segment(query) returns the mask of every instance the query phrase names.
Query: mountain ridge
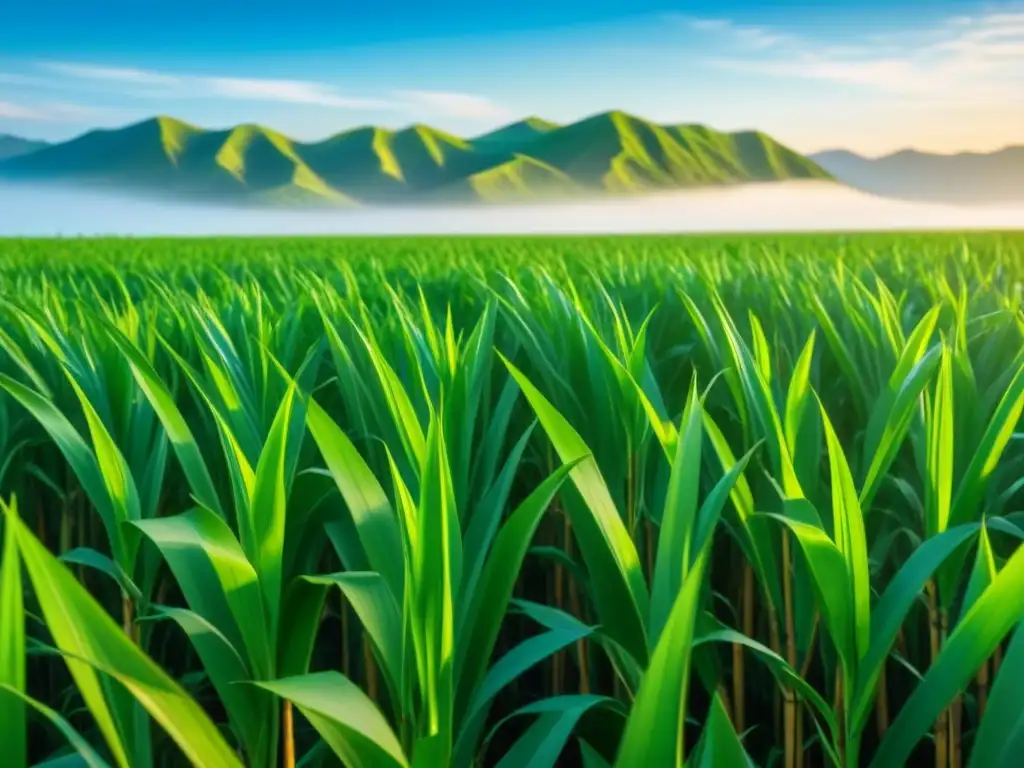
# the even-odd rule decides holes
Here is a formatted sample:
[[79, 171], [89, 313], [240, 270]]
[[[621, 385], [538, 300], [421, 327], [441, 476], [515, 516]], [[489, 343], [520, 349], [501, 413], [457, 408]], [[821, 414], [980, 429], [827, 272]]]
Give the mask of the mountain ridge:
[[1024, 145], [1010, 145], [991, 152], [962, 151], [950, 154], [931, 153], [909, 148], [872, 158], [844, 149], [826, 150], [808, 156], [840, 181], [863, 191], [887, 197], [925, 202], [993, 204], [1024, 201]]
[[48, 142], [29, 139], [11, 134], [0, 133], [0, 161], [36, 151], [49, 145]]
[[120, 128], [91, 130], [74, 138], [0, 161], [0, 178], [102, 185], [193, 198], [292, 205], [320, 204], [333, 206], [444, 201], [506, 202], [586, 195], [635, 195], [648, 191], [793, 179], [831, 179], [830, 175], [814, 162], [758, 131], [724, 133], [699, 125], [661, 125], [615, 109], [561, 125], [532, 116], [472, 138], [463, 138], [419, 122], [397, 130], [369, 124], [339, 132], [318, 141], [301, 142], [263, 125], [244, 124], [216, 130], [205, 129], [162, 114]]

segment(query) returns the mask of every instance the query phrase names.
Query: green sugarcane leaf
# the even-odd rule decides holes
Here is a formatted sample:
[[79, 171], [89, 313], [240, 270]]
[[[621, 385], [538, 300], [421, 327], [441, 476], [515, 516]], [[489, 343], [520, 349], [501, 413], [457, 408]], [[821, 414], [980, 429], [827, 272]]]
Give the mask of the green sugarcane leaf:
[[1004, 656], [989, 695], [987, 708], [976, 733], [968, 768], [1012, 768], [1019, 764], [1021, 752], [1024, 748], [1024, 704], [1020, 692], [1020, 682], [1024, 677], [1024, 629], [1019, 623]]
[[596, 608], [607, 633], [639, 663], [645, 663], [648, 651], [644, 618], [649, 611], [649, 597], [636, 549], [613, 501], [596, 462], [583, 440], [558, 411], [515, 366], [505, 360], [506, 365], [532, 406], [563, 463], [578, 462], [569, 476], [578, 492], [578, 500], [568, 496], [565, 502], [581, 552], [591, 577]]
[[137, 347], [113, 325], [108, 328], [111, 339], [128, 361], [133, 375], [158, 417], [165, 430], [197, 502], [223, 517], [223, 511], [211, 477], [199, 446], [178, 407], [172, 394], [151, 364]]
[[103, 523], [108, 539], [112, 543], [118, 540], [117, 524], [110, 497], [107, 491], [97, 458], [80, 434], [52, 401], [5, 375], [0, 374], [0, 385], [29, 411], [51, 437], [64, 456]]
[[316, 402], [310, 398], [307, 405], [307, 421], [310, 431], [322, 454], [353, 519], [356, 532], [366, 554], [371, 569], [381, 574], [395, 600], [401, 600], [404, 587], [404, 561], [398, 520], [384, 491], [368, 466], [346, 435]]
[[968, 522], [979, 513], [987, 481], [1011, 439], [1024, 409], [1024, 363], [1017, 369], [991, 417], [968, 467], [959, 483], [949, 516], [951, 525]]
[[306, 581], [317, 584], [338, 586], [352, 607], [380, 657], [384, 672], [393, 690], [398, 690], [404, 678], [404, 634], [402, 610], [380, 575], [372, 572], [346, 572], [330, 575], [305, 577]]
[[[870, 634], [870, 573], [867, 542], [862, 512], [850, 470], [841, 445], [823, 404], [819, 402], [822, 422], [825, 430], [830, 465], [833, 515], [833, 527], [837, 547], [843, 556], [849, 581], [852, 628], [854, 635], [851, 662], [858, 660], [867, 652]], [[852, 672], [855, 668], [849, 665], [848, 670]], [[851, 685], [854, 681], [850, 679], [847, 684]]]
[[[591, 709], [604, 703], [600, 697], [592, 697], [572, 706], [568, 706], [550, 711], [543, 711], [522, 736], [518, 738], [497, 764], [497, 768], [552, 768], [556, 766], [574, 729], [581, 718]], [[520, 710], [520, 714], [526, 714], [525, 710]]]
[[241, 764], [216, 727], [195, 701], [132, 642], [62, 564], [50, 554], [20, 520], [9, 514], [6, 521], [16, 527], [18, 547], [47, 625], [58, 647], [65, 655], [67, 665], [119, 765], [131, 765], [113, 721], [97, 675], [98, 670], [115, 678], [163, 728], [190, 761], [196, 764], [216, 768], [240, 768]]
[[989, 587], [997, 574], [998, 569], [987, 528], [987, 524], [983, 523], [980, 527], [978, 539], [978, 546], [975, 561], [960, 608], [960, 617], [966, 615], [982, 593]]
[[940, 360], [940, 350], [937, 345], [916, 362], [896, 389], [885, 391], [872, 410], [869, 434], [865, 442], [864, 454], [867, 470], [860, 492], [861, 508], [870, 509], [875, 496], [889, 469], [908, 430], [920, 397]]
[[490, 705], [497, 694], [530, 669], [564, 648], [591, 634], [594, 629], [576, 622], [575, 626], [555, 629], [529, 638], [515, 647], [495, 662], [483, 680], [465, 714], [460, 720], [454, 753], [454, 764], [467, 765], [471, 762], [481, 733], [485, 727]]
[[253, 675], [259, 679], [271, 675], [272, 658], [258, 575], [225, 522], [213, 512], [199, 507], [185, 514], [136, 522], [137, 526], [160, 550], [184, 595], [189, 608], [210, 623], [228, 639], [233, 648], [243, 649]]
[[409, 764], [398, 739], [377, 707], [357, 686], [338, 672], [320, 672], [268, 682], [256, 683], [262, 688], [293, 703], [309, 721], [343, 764], [352, 768], [408, 768]]
[[855, 668], [856, 640], [854, 635], [853, 590], [844, 554], [819, 526], [806, 521], [817, 515], [809, 503], [804, 500], [786, 502], [787, 516], [771, 514], [766, 514], [787, 526], [797, 539], [806, 560], [819, 606], [829, 635], [837, 649], [846, 669], [851, 670]]
[[4, 744], [5, 760], [14, 768], [24, 768], [27, 764], [27, 724], [24, 698], [26, 690], [26, 650], [25, 623], [20, 562], [15, 527], [11, 521], [18, 515], [16, 500], [9, 505], [0, 500], [0, 522], [3, 528], [3, 550], [0, 562], [0, 633], [0, 691], [0, 744]]
[[59, 558], [62, 562], [89, 567], [107, 575], [117, 583], [124, 594], [129, 595], [135, 602], [141, 602], [143, 598], [140, 590], [124, 570], [110, 558], [95, 550], [87, 547], [80, 547], [62, 554]]
[[651, 592], [651, 610], [648, 627], [648, 643], [656, 644], [690, 566], [692, 556], [700, 550], [695, 543], [696, 535], [703, 435], [702, 417], [703, 409], [698, 399], [695, 379], [691, 385], [676, 447], [663, 511]]
[[264, 602], [271, 632], [272, 655], [277, 639], [274, 633], [279, 624], [283, 594], [283, 567], [288, 489], [286, 471], [287, 439], [295, 391], [294, 385], [290, 385], [279, 406], [256, 468], [250, 511], [256, 551], [248, 554], [259, 576], [260, 592]]
[[[19, 699], [23, 704], [32, 708], [50, 722], [67, 740], [69, 744], [75, 751], [74, 755], [68, 756], [75, 758], [74, 763], [69, 762], [68, 766], [81, 764], [89, 768], [109, 768], [109, 764], [103, 759], [80, 733], [58, 712], [12, 686], [0, 683], [0, 693]], [[9, 752], [5, 758], [6, 764], [14, 768], [27, 765], [23, 760], [19, 763], [16, 756]], [[37, 764], [35, 768], [47, 766], [57, 766], [58, 760], [53, 760]], [[13, 742], [3, 741], [5, 750], [11, 749]]]
[[794, 689], [803, 699], [814, 707], [816, 718], [821, 720], [828, 728], [830, 733], [837, 734], [837, 723], [831, 706], [785, 659], [766, 646], [736, 631], [723, 626], [716, 621], [711, 625], [719, 628], [700, 631], [693, 643], [694, 647], [713, 642], [731, 645], [740, 645], [752, 651], [758, 659], [764, 663], [779, 682], [785, 687]]
[[852, 719], [854, 732], [860, 732], [864, 727], [874, 702], [875, 687], [898, 633], [915, 601], [939, 566], [955, 551], [977, 533], [979, 526], [974, 524], [954, 527], [918, 546], [891, 580], [872, 610], [870, 639], [868, 649], [861, 659]]
[[128, 574], [134, 574], [135, 558], [138, 546], [137, 533], [133, 529], [122, 527], [121, 523], [139, 520], [142, 516], [138, 491], [127, 462], [87, 395], [72, 377], [70, 382], [81, 404], [91, 436], [97, 464], [110, 501], [115, 527], [110, 540], [115, 559]]
[[535, 426], [535, 420], [524, 432], [513, 447], [494, 484], [489, 488], [471, 519], [465, 535], [463, 549], [466, 554], [467, 562], [460, 588], [460, 601], [457, 607], [457, 632], [462, 635], [467, 618], [466, 608], [472, 600], [504, 511], [523, 455]]
[[582, 768], [611, 768], [611, 763], [608, 762], [601, 753], [600, 753], [586, 741], [580, 738], [579, 742], [582, 761]]
[[225, 636], [212, 624], [194, 611], [168, 606], [154, 606], [154, 615], [147, 620], [170, 620], [183, 630], [193, 645], [207, 675], [225, 709], [228, 719], [244, 746], [246, 754], [253, 765], [272, 765], [275, 756], [269, 752], [274, 746], [271, 739], [274, 711], [270, 705], [272, 701], [266, 694], [255, 694], [244, 685], [252, 676], [244, 659]]
[[615, 765], [620, 768], [635, 766], [682, 766], [685, 753], [684, 736], [684, 722], [696, 620], [701, 595], [706, 555], [702, 554], [687, 575], [647, 668], [644, 673], [625, 726]]
[[754, 764], [746, 752], [734, 728], [720, 696], [716, 693], [712, 698], [711, 709], [703, 730], [697, 751], [699, 758], [696, 762], [699, 768], [741, 768], [745, 766], [753, 768]]
[[1024, 618], [1024, 548], [1018, 548], [989, 586], [980, 596], [950, 635], [938, 657], [929, 668], [892, 723], [873, 758], [872, 766], [904, 765], [917, 743], [932, 725], [942, 710], [961, 692], [1009, 631]]
[[501, 623], [505, 615], [527, 551], [542, 517], [556, 494], [578, 463], [570, 462], [555, 470], [516, 508], [496, 536], [482, 571], [477, 589], [473, 592], [464, 631], [457, 638], [455, 679], [456, 683], [456, 716], [461, 717], [472, 699], [478, 695], [499, 634]]

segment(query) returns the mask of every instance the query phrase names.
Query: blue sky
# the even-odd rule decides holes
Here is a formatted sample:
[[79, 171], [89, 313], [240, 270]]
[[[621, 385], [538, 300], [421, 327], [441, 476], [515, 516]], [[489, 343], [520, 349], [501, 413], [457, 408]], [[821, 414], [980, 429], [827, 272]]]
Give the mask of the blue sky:
[[862, 0], [858, 3], [726, 0], [673, 3], [662, 0], [525, 0], [496, 4], [470, 0], [375, 4], [351, 0], [267, 4], [181, 1], [172, 4], [36, 0], [6, 8], [0, 30], [0, 132], [57, 140], [91, 128], [121, 125], [156, 114], [170, 114], [210, 128], [259, 121], [300, 139], [313, 139], [368, 122], [395, 127], [419, 121], [469, 136], [529, 114], [565, 123], [605, 109], [623, 109], [660, 122], [700, 122], [725, 130], [758, 128], [805, 152], [839, 145], [874, 155], [910, 146], [933, 151], [986, 150], [1024, 141], [1024, 1]]

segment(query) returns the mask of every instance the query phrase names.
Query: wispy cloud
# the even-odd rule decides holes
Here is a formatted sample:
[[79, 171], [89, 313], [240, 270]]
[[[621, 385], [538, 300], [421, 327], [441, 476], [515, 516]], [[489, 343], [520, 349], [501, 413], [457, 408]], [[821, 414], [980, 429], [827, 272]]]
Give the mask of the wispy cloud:
[[732, 42], [746, 50], [762, 50], [774, 47], [795, 40], [791, 35], [777, 30], [756, 26], [739, 24], [727, 19], [710, 19], [682, 17], [683, 24], [693, 32], [703, 35], [729, 38]]
[[347, 96], [329, 84], [306, 80], [232, 77], [227, 76], [183, 74], [128, 67], [116, 67], [68, 62], [39, 62], [40, 68], [58, 76], [117, 86], [119, 94], [144, 98], [178, 99], [215, 98], [249, 101], [265, 101], [349, 109], [388, 108], [394, 106], [389, 102], [376, 99], [366, 99]]
[[269, 101], [324, 106], [345, 109], [386, 109], [395, 106], [390, 102], [381, 100], [347, 97], [336, 92], [331, 86], [320, 83], [308, 81], [225, 77], [206, 77], [199, 80], [209, 89], [211, 95], [240, 100]]
[[95, 80], [143, 85], [150, 85], [177, 86], [183, 84], [183, 78], [178, 76], [150, 70], [134, 68], [100, 66], [63, 62], [40, 62], [41, 68], [58, 75], [87, 80]]
[[28, 106], [8, 101], [0, 101], [0, 118], [16, 120], [33, 120], [44, 119], [42, 113], [38, 110]]
[[77, 104], [61, 102], [49, 102], [38, 104], [28, 104], [4, 100], [0, 100], [0, 118], [12, 120], [27, 121], [73, 122], [86, 118], [102, 114], [104, 110]]
[[486, 97], [465, 93], [441, 91], [398, 91], [395, 95], [407, 102], [413, 111], [421, 111], [453, 117], [475, 120], [499, 120], [508, 119], [513, 115], [509, 109]]
[[190, 99], [220, 99], [257, 102], [272, 102], [347, 110], [381, 110], [473, 120], [500, 120], [512, 115], [508, 109], [483, 96], [461, 92], [422, 90], [398, 90], [387, 93], [384, 98], [371, 98], [347, 95], [331, 84], [309, 80], [237, 77], [208, 74], [182, 74], [129, 67], [115, 67], [86, 63], [46, 61], [37, 63], [38, 67], [53, 76], [116, 88], [118, 95], [147, 99], [177, 100]]
[[[955, 17], [928, 28], [866, 36], [841, 46], [789, 35], [776, 35], [771, 30], [743, 29], [730, 24], [693, 22], [696, 30], [729, 37], [731, 54], [707, 58], [705, 64], [722, 69], [781, 78], [824, 81], [905, 96], [933, 97], [953, 94], [971, 100], [1020, 97], [1024, 92], [1024, 14], [1018, 13], [996, 13], [971, 17]], [[744, 45], [744, 38], [760, 41], [756, 46]]]

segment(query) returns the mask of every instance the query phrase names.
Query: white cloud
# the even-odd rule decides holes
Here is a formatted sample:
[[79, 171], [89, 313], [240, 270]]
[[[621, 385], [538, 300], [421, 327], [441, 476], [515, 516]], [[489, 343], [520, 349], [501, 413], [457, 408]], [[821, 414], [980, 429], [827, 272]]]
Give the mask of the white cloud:
[[0, 101], [0, 118], [18, 120], [38, 120], [45, 119], [45, 116], [38, 110], [28, 106], [8, 101]]
[[406, 100], [413, 111], [421, 110], [434, 114], [473, 120], [501, 120], [508, 119], [513, 115], [509, 109], [486, 97], [465, 93], [441, 91], [401, 91], [396, 94], [399, 98]]
[[190, 99], [218, 99], [255, 102], [271, 102], [348, 110], [387, 110], [425, 119], [450, 118], [474, 121], [499, 121], [513, 118], [510, 110], [486, 97], [475, 94], [441, 90], [400, 90], [387, 93], [380, 99], [346, 95], [329, 83], [307, 80], [224, 76], [213, 74], [186, 74], [130, 67], [117, 67], [66, 61], [41, 61], [36, 65], [50, 76], [41, 78], [28, 75], [0, 73], [0, 82], [27, 85], [41, 81], [51, 88], [82, 88], [75, 81], [90, 85], [94, 91], [141, 99], [156, 99], [167, 101]]
[[[797, 80], [816, 80], [861, 87], [883, 93], [925, 97], [954, 94], [973, 99], [978, 97], [1020, 99], [1024, 91], [1024, 13], [1001, 13], [974, 17], [957, 17], [931, 27], [864, 37], [841, 49], [809, 39], [779, 35], [759, 51], [743, 44], [741, 28], [730, 25], [716, 28], [733, 36], [735, 54], [705, 59], [705, 63], [719, 68]], [[771, 32], [754, 30], [748, 33], [752, 40], [769, 40]]]
[[[213, 74], [187, 74], [128, 67], [113, 67], [96, 64], [60, 61], [37, 62], [38, 67], [48, 73], [48, 78], [0, 73], [0, 84], [9, 78], [11, 83], [27, 85], [33, 80], [42, 80], [50, 88], [80, 88], [87, 84], [96, 92], [138, 99], [152, 99], [167, 102], [191, 99], [270, 102], [345, 110], [375, 110], [390, 111], [425, 120], [446, 118], [469, 121], [499, 121], [512, 119], [514, 115], [504, 106], [482, 95], [444, 90], [399, 90], [383, 94], [380, 99], [346, 95], [329, 83], [307, 80], [224, 76]], [[29, 114], [23, 107], [18, 114]], [[13, 106], [6, 111], [14, 112]]]
[[226, 76], [179, 74], [137, 68], [115, 67], [67, 62], [40, 62], [42, 68], [56, 75], [87, 81], [134, 87], [127, 95], [149, 98], [171, 99], [192, 98], [220, 98], [250, 101], [266, 101], [347, 109], [393, 108], [387, 101], [347, 97], [328, 84], [303, 80], [230, 77]]
[[788, 35], [775, 30], [757, 26], [739, 24], [726, 19], [709, 19], [682, 17], [683, 22], [690, 30], [698, 33], [702, 36], [712, 36], [718, 38], [725, 38], [742, 48], [748, 50], [760, 50], [773, 47], [793, 39]]
[[209, 90], [211, 95], [243, 100], [268, 101], [325, 106], [346, 109], [358, 109], [389, 108], [393, 106], [390, 102], [372, 99], [351, 98], [339, 94], [329, 85], [309, 81], [224, 77], [204, 77], [196, 79]]
[[0, 119], [35, 121], [43, 121], [74, 122], [81, 119], [103, 113], [101, 109], [63, 102], [50, 102], [39, 104], [26, 104], [0, 100]]
[[108, 81], [112, 82], [145, 85], [177, 86], [183, 84], [183, 79], [178, 76], [144, 69], [100, 66], [63, 62], [41, 62], [42, 68], [56, 74], [79, 79]]
[[0, 84], [29, 87], [47, 87], [51, 82], [46, 79], [18, 73], [0, 72]]

